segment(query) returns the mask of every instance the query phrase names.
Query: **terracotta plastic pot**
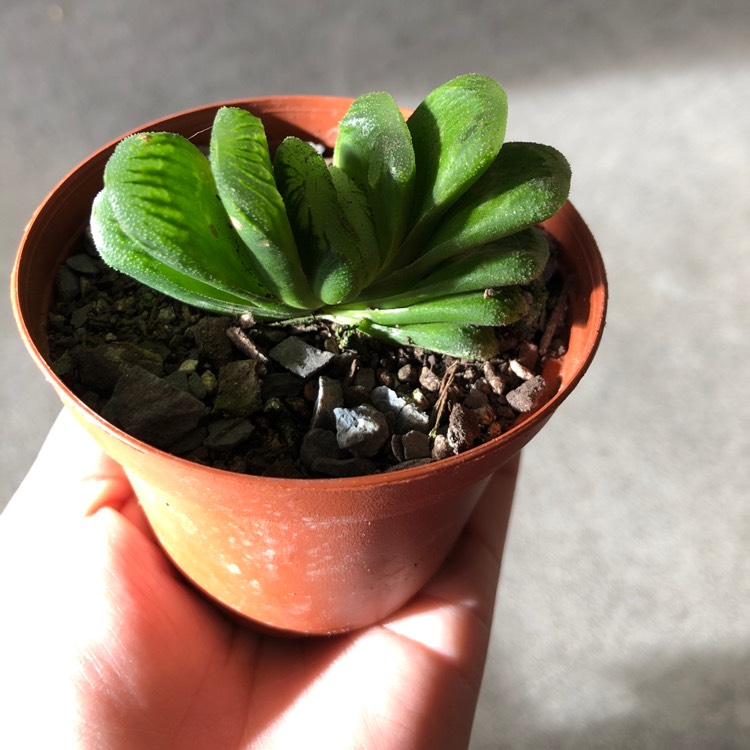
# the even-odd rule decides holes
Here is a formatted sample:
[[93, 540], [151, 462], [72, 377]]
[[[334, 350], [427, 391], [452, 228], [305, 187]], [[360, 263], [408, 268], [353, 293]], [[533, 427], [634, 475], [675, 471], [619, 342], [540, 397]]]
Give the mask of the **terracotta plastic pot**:
[[[290, 480], [249, 476], [211, 469], [171, 456], [129, 436], [88, 408], [53, 374], [48, 359], [46, 317], [57, 271], [87, 224], [93, 197], [101, 187], [104, 164], [115, 146], [114, 141], [88, 158], [54, 189], [31, 219], [22, 240], [13, 275], [13, 308], [22, 338], [39, 368], [66, 404], [107, 453], [123, 465], [164, 550], [194, 584], [230, 610], [267, 627], [302, 633], [330, 633], [370, 625], [402, 606], [433, 576], [453, 545], [492, 473], [525, 445], [537, 433], [580, 380], [595, 354], [605, 322], [606, 274], [593, 237], [572, 205], [566, 204], [545, 226], [563, 244], [562, 264], [574, 277], [570, 309], [572, 328], [568, 353], [558, 362], [550, 362], [544, 374], [550, 386], [549, 401], [497, 439], [462, 454], [426, 466], [373, 476], [347, 479]], [[229, 104], [248, 108], [264, 120], [271, 144], [291, 133], [333, 146], [338, 124], [352, 100], [343, 98], [297, 96], [245, 100]], [[208, 142], [208, 132], [218, 104], [182, 113], [138, 128], [178, 132], [200, 144]]]

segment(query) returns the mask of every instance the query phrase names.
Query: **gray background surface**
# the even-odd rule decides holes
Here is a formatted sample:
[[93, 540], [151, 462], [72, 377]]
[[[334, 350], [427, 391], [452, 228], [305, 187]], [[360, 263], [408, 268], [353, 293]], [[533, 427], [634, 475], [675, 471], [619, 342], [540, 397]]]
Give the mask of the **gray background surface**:
[[[34, 208], [61, 177], [95, 148], [137, 125], [181, 109], [227, 98], [280, 93], [357, 94], [383, 88], [410, 107], [433, 87], [462, 72], [492, 74], [507, 88], [510, 104], [509, 138], [551, 142], [574, 164], [573, 200], [593, 230], [606, 259], [611, 285], [610, 316], [600, 354], [582, 385], [525, 453], [501, 582], [490, 654], [471, 748], [745, 748], [750, 746], [750, 513], [750, 423], [747, 289], [750, 241], [750, 5], [744, 0], [630, 0], [606, 5], [596, 0], [412, 0], [282, 0], [251, 2], [224, 0], [69, 0], [58, 5], [34, 0], [3, 0], [0, 11], [0, 260], [6, 280], [20, 235]], [[1, 508], [24, 475], [59, 406], [20, 346], [5, 293], [0, 300]]]

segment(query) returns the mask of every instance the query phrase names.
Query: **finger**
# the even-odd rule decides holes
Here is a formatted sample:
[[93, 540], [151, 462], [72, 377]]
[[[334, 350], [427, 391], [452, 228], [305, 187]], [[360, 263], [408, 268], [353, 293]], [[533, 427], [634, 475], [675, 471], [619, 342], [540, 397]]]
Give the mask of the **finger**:
[[54, 523], [78, 520], [94, 514], [104, 506], [119, 510], [132, 499], [133, 491], [121, 467], [105, 454], [79, 424], [67, 409], [63, 409], [54, 423], [35, 461], [3, 515], [4, 519], [32, 517]]

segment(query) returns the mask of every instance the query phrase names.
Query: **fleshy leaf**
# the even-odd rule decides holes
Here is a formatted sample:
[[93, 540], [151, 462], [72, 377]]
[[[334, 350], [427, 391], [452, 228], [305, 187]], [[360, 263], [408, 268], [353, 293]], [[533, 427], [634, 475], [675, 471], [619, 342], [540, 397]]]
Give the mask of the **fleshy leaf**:
[[441, 352], [459, 358], [474, 360], [490, 359], [498, 353], [498, 343], [493, 328], [465, 325], [457, 326], [452, 323], [430, 323], [398, 327], [378, 325], [365, 319], [360, 323], [360, 330], [368, 334], [395, 344], [421, 347], [429, 350]]
[[283, 198], [295, 237], [302, 265], [310, 281], [313, 294], [327, 304], [335, 304], [347, 301], [356, 296], [361, 287], [363, 278], [362, 260], [357, 235], [340, 204], [336, 188], [325, 161], [311, 145], [295, 137], [287, 137], [277, 149], [274, 163], [276, 182]]
[[571, 171], [568, 162], [559, 151], [546, 145], [518, 142], [505, 143], [496, 159], [484, 174], [449, 210], [441, 221], [420, 258], [426, 265], [435, 266], [444, 259], [469, 248], [485, 244], [543, 221], [553, 215], [565, 202], [570, 191]]
[[362, 267], [363, 284], [368, 283], [376, 274], [380, 265], [380, 256], [378, 243], [366, 194], [363, 189], [342, 170], [332, 165], [329, 170], [337, 195], [339, 203], [346, 218], [356, 235]]
[[507, 97], [501, 86], [489, 77], [472, 74], [458, 77], [433, 90], [406, 121], [412, 137], [416, 163], [415, 189], [410, 222], [411, 229], [402, 251], [406, 263], [420, 252], [425, 239], [431, 234], [438, 220], [448, 207], [476, 181], [495, 159], [503, 144], [507, 118]]
[[380, 325], [410, 325], [420, 323], [444, 323], [467, 324], [486, 326], [500, 326], [509, 325], [524, 316], [529, 309], [525, 298], [518, 287], [512, 286], [496, 290], [477, 291], [435, 298], [400, 307], [382, 308], [371, 308], [353, 313], [353, 317], [362, 316]]
[[95, 198], [92, 209], [91, 228], [96, 246], [102, 258], [109, 266], [134, 278], [144, 284], [182, 302], [204, 309], [223, 314], [240, 314], [250, 311], [257, 317], [274, 318], [284, 318], [294, 314], [294, 309], [267, 299], [257, 297], [240, 289], [232, 289], [215, 286], [200, 278], [186, 274], [165, 264], [151, 254], [145, 246], [124, 233], [115, 216], [105, 188]]
[[366, 289], [361, 296], [363, 305], [382, 307], [390, 307], [408, 304], [438, 296], [515, 285], [525, 285], [539, 277], [544, 269], [549, 257], [549, 247], [547, 239], [543, 232], [536, 228], [529, 228], [481, 247], [471, 249], [442, 264], [436, 269], [422, 276], [414, 268], [419, 261], [395, 274], [391, 277]]
[[220, 197], [232, 224], [249, 251], [253, 267], [271, 291], [282, 301], [291, 306], [304, 309], [313, 309], [320, 304], [313, 296], [301, 267], [294, 238], [282, 198], [276, 186], [265, 130], [261, 120], [245, 110], [232, 107], [224, 107], [218, 110], [213, 123], [210, 147], [210, 163]]
[[268, 292], [256, 274], [241, 261], [238, 250], [240, 242], [218, 197], [215, 184], [207, 158], [187, 139], [171, 133], [141, 133], [129, 137], [120, 142], [107, 163], [104, 174], [104, 181], [110, 203], [118, 222], [126, 235], [138, 241], [155, 258], [181, 273], [203, 279], [215, 286], [234, 286], [262, 296]]
[[383, 261], [396, 251], [404, 235], [411, 205], [415, 173], [415, 158], [410, 133], [403, 116], [392, 97], [382, 91], [357, 97], [340, 123], [333, 156], [333, 165], [343, 170], [349, 177], [362, 186], [370, 206]]

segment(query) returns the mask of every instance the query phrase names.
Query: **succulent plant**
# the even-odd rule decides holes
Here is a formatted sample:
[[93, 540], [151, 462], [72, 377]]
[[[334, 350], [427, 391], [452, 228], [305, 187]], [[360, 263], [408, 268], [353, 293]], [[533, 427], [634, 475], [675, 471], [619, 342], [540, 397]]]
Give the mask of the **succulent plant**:
[[92, 233], [99, 252], [107, 264], [178, 300], [211, 311], [229, 314], [251, 313], [255, 319], [277, 321], [316, 317], [400, 344], [409, 344], [462, 358], [485, 359], [497, 353], [495, 327], [509, 325], [527, 314], [528, 302], [522, 288], [539, 278], [548, 260], [548, 241], [536, 225], [556, 212], [569, 195], [570, 170], [566, 159], [551, 146], [521, 142], [504, 143], [508, 102], [503, 88], [489, 77], [472, 74], [456, 78], [433, 90], [407, 119], [388, 93], [372, 93], [357, 97], [342, 120], [330, 160], [312, 144], [287, 136], [272, 155], [262, 121], [244, 108], [220, 107], [213, 122], [208, 156], [185, 137], [170, 133], [138, 133], [120, 141], [105, 167], [104, 186], [92, 205]]

